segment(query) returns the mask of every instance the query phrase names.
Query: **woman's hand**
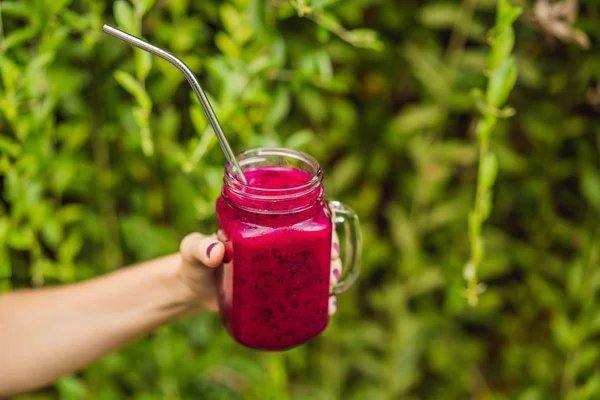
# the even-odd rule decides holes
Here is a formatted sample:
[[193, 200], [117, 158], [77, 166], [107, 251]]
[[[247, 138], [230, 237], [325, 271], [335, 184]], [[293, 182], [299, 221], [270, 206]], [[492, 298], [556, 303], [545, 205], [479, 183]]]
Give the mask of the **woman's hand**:
[[[180, 252], [125, 268], [87, 281], [65, 286], [30, 290], [16, 290], [0, 296], [0, 397], [37, 388], [78, 369], [161, 325], [184, 315], [205, 310], [218, 310], [214, 269], [222, 265], [225, 251], [224, 244], [215, 237], [195, 233], [187, 236], [181, 243]], [[338, 239], [334, 232], [332, 254], [331, 285], [336, 284], [341, 272]], [[329, 314], [336, 312], [335, 297], [331, 296], [329, 303]]]
[[[225, 248], [222, 242], [218, 240], [216, 235], [207, 236], [199, 233], [193, 233], [186, 236], [182, 241], [180, 247], [181, 259], [177, 275], [184, 285], [183, 301], [189, 304], [190, 312], [196, 312], [204, 310], [218, 311], [218, 301], [217, 290], [214, 277], [214, 269], [221, 266], [225, 253]], [[339, 240], [334, 231], [332, 243], [330, 286], [335, 285], [340, 277], [342, 265], [340, 261]], [[331, 295], [329, 302], [329, 315], [335, 314], [337, 308], [335, 296]]]

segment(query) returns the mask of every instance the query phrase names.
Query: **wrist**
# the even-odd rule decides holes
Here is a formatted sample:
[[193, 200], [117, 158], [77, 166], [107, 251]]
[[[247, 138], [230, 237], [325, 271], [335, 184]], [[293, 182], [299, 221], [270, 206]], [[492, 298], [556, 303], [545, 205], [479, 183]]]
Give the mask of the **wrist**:
[[202, 303], [198, 297], [198, 293], [192, 289], [182, 276], [182, 265], [183, 261], [179, 253], [167, 256], [159, 261], [165, 261], [164, 268], [160, 269], [161, 281], [167, 295], [168, 300], [165, 307], [173, 311], [174, 313], [173, 317], [178, 317], [198, 312], [206, 311]]

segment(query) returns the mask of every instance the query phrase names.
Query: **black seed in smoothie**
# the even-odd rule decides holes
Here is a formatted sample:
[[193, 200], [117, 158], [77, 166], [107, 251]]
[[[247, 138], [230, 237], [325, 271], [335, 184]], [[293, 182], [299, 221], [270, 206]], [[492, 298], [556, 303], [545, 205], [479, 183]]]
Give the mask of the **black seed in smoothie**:
[[242, 277], [236, 276], [236, 277], [235, 281], [237, 285], [244, 285], [248, 282], [247, 281], [246, 279]]

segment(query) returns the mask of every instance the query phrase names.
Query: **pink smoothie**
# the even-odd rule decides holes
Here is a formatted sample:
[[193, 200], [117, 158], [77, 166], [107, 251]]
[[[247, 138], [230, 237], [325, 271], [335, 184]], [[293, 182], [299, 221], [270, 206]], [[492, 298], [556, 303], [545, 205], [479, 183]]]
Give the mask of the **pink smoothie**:
[[[244, 171], [249, 187], [241, 194], [236, 194], [226, 187], [217, 202], [217, 221], [226, 242], [226, 263], [217, 273], [221, 316], [224, 324], [234, 339], [246, 346], [260, 349], [279, 350], [297, 346], [316, 336], [325, 329], [328, 322], [328, 306], [332, 227], [323, 202], [323, 190], [321, 185], [312, 191], [307, 183], [311, 180], [311, 175], [301, 170], [282, 167], [258, 167]], [[291, 192], [295, 194], [290, 199], [271, 201], [269, 197]]]

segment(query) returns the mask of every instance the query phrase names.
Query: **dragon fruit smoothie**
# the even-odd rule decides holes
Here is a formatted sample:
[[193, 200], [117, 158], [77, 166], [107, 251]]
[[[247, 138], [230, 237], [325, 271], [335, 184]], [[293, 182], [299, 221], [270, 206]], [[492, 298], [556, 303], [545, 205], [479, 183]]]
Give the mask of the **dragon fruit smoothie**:
[[314, 174], [296, 168], [273, 166], [259, 166], [243, 170], [248, 183], [241, 191], [236, 185], [225, 184], [221, 196], [217, 201], [217, 226], [226, 246], [225, 265], [217, 270], [217, 276], [221, 317], [225, 326], [234, 339], [245, 346], [266, 350], [281, 350], [297, 346], [318, 335], [327, 327], [332, 225], [323, 199], [324, 193], [320, 175], [316, 180]]

